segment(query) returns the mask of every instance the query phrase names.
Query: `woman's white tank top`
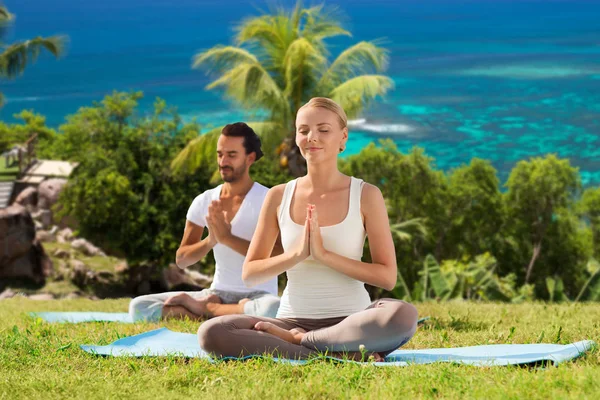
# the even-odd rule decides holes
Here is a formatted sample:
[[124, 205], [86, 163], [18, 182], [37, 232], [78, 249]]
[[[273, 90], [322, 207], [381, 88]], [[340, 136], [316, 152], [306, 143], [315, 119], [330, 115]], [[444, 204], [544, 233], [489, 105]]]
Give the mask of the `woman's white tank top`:
[[[283, 293], [277, 315], [278, 318], [305, 318], [318, 319], [347, 316], [367, 308], [371, 302], [363, 283], [316, 261], [311, 256], [287, 271], [287, 285]], [[321, 227], [321, 234], [325, 249], [355, 260], [361, 260], [366, 234], [361, 217], [360, 204], [363, 181], [351, 176], [349, 208], [345, 219], [339, 224]], [[278, 216], [281, 238], [284, 251], [288, 251], [303, 233], [304, 226], [296, 223], [291, 219], [290, 204], [295, 191], [297, 179], [286, 184]]]

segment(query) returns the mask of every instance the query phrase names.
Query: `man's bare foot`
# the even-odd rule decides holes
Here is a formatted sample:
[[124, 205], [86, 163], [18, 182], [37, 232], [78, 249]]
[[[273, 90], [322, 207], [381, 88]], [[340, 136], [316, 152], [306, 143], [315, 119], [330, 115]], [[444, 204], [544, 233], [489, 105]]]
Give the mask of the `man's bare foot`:
[[183, 305], [192, 297], [185, 293], [181, 293], [170, 297], [165, 301], [164, 305], [167, 306], [172, 306]]
[[212, 294], [205, 297], [199, 299], [195, 299], [186, 293], [182, 293], [169, 298], [165, 303], [165, 306], [173, 306], [178, 305], [184, 307], [193, 313], [199, 316], [210, 316], [210, 312], [208, 311], [206, 307], [208, 303], [216, 303], [220, 304], [222, 302], [220, 298], [216, 295]]
[[254, 327], [255, 330], [262, 331], [273, 335], [278, 337], [283, 340], [289, 342], [293, 344], [300, 345], [302, 339], [306, 333], [303, 329], [297, 328], [290, 330], [286, 330], [275, 325], [269, 322], [259, 321]]

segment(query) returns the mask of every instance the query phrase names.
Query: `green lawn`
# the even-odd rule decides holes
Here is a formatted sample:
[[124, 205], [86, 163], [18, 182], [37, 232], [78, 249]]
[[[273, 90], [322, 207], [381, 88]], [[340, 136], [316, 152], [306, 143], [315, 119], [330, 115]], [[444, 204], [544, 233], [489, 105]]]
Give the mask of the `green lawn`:
[[6, 167], [6, 163], [4, 158], [0, 156], [0, 181], [12, 181], [17, 176], [18, 172], [18, 166], [14, 166], [9, 168]]
[[[484, 368], [442, 364], [413, 366], [401, 368], [380, 368], [367, 365], [335, 364], [323, 361], [300, 367], [280, 365], [268, 360], [211, 364], [206, 361], [175, 358], [109, 358], [95, 357], [80, 350], [77, 344], [107, 344], [119, 338], [166, 326], [172, 330], [195, 333], [199, 324], [188, 321], [147, 324], [90, 323], [84, 324], [48, 324], [27, 316], [28, 311], [68, 310], [126, 311], [129, 299], [96, 301], [86, 300], [35, 301], [19, 297], [0, 301], [0, 399], [31, 398], [125, 398], [130, 399], [169, 398], [203, 399], [274, 398], [378, 398], [401, 399], [424, 398], [511, 398], [515, 399], [596, 398], [600, 396], [600, 353], [595, 349], [582, 358], [546, 369], [533, 369], [517, 367], [496, 367]], [[429, 315], [433, 318], [419, 330], [406, 348], [448, 347], [497, 343], [568, 343], [585, 339], [599, 341], [600, 305], [546, 305], [541, 303], [517, 305], [461, 303], [444, 304], [426, 303], [417, 305], [422, 316]]]

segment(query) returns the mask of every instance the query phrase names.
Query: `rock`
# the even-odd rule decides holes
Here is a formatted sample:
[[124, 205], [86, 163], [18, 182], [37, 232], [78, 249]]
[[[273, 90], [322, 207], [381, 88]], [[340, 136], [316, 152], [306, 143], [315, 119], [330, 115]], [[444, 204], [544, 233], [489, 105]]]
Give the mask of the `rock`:
[[42, 293], [38, 294], [34, 294], [29, 296], [30, 299], [35, 300], [40, 300], [44, 301], [49, 300], [54, 300], [55, 298], [53, 294], [47, 293]]
[[13, 204], [7, 208], [0, 210], [0, 265], [4, 265], [9, 260], [14, 259], [25, 254], [30, 251], [33, 242], [35, 238], [35, 230], [32, 218], [23, 206]]
[[184, 285], [187, 286], [195, 286], [203, 288], [207, 288], [211, 285], [213, 278], [196, 271], [186, 269], [182, 269], [171, 263], [168, 268], [164, 270], [163, 275], [169, 289], [175, 287]]
[[41, 209], [37, 215], [37, 218], [33, 218], [40, 221], [42, 225], [43, 229], [48, 229], [52, 224], [52, 214], [51, 210]]
[[71, 268], [70, 274], [69, 272], [70, 279], [74, 284], [80, 287], [84, 286], [88, 280], [88, 270], [85, 264], [81, 260], [73, 259], [68, 262]]
[[65, 296], [64, 295], [64, 299], [77, 299], [82, 297], [82, 293], [78, 291], [76, 291], [71, 293], [70, 293]]
[[0, 293], [0, 300], [11, 298], [17, 295], [16, 294], [16, 293], [9, 288]]
[[67, 182], [66, 179], [55, 178], [53, 179], [49, 179], [41, 182], [38, 188], [38, 208], [45, 209], [49, 210], [58, 200], [60, 194]]
[[0, 210], [0, 279], [7, 278], [22, 278], [29, 279], [37, 283], [43, 283], [53, 270], [52, 262], [46, 254], [41, 244], [36, 238], [36, 234], [34, 222], [26, 208], [18, 204], [14, 204], [7, 208]]
[[99, 256], [106, 257], [106, 254], [101, 250], [90, 243], [84, 239], [76, 239], [71, 242], [71, 246], [75, 249], [81, 252], [86, 255], [91, 256]]
[[98, 278], [106, 281], [110, 281], [114, 279], [114, 274], [108, 271], [101, 271], [96, 274]]
[[65, 229], [60, 230], [57, 235], [57, 238], [61, 238], [65, 241], [71, 241], [73, 238], [74, 237], [73, 232], [70, 228], [63, 228]]
[[141, 295], [150, 294], [151, 292], [151, 285], [149, 281], [145, 280], [141, 282], [140, 283], [136, 289], [137, 295]]
[[85, 263], [84, 263], [81, 261], [76, 259], [72, 259], [71, 261], [70, 259], [69, 265], [72, 270], [87, 270]]
[[114, 269], [115, 273], [119, 274], [123, 274], [126, 273], [129, 267], [127, 262], [125, 261], [116, 265]]
[[55, 236], [53, 235], [48, 231], [42, 230], [40, 230], [36, 232], [36, 240], [40, 241], [41, 242], [54, 242], [55, 240]]
[[24, 206], [37, 206], [38, 200], [38, 190], [34, 187], [27, 187], [19, 193], [16, 199], [15, 198], [15, 203]]
[[53, 252], [54, 257], [64, 259], [66, 259], [71, 257], [71, 254], [67, 251], [63, 249], [56, 249], [54, 253]]

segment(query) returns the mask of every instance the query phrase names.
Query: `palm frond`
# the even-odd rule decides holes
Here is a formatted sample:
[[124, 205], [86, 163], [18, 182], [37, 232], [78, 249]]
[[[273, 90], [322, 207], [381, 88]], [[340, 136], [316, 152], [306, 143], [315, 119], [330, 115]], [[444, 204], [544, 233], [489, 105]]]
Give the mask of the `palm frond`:
[[346, 81], [337, 86], [330, 92], [329, 96], [343, 107], [349, 118], [354, 118], [372, 101], [377, 97], [384, 96], [388, 91], [394, 87], [393, 80], [387, 76], [379, 75], [361, 75]]
[[286, 116], [290, 116], [289, 106], [285, 97], [282, 91], [269, 74], [260, 63], [241, 63], [225, 73], [219, 78], [208, 85], [207, 89], [223, 88], [228, 97], [229, 97], [246, 109], [261, 109], [269, 111], [272, 115]]
[[0, 27], [3, 23], [4, 24], [13, 20], [14, 18], [14, 14], [11, 14], [5, 6], [0, 6]]
[[192, 174], [199, 168], [203, 166], [208, 166], [211, 171], [217, 169], [216, 160], [216, 144], [221, 131], [223, 127], [219, 127], [211, 130], [190, 141], [172, 161], [170, 166], [172, 171], [176, 174]]
[[322, 41], [327, 38], [338, 36], [352, 36], [350, 32], [346, 30], [342, 27], [340, 22], [341, 18], [335, 7], [330, 7], [326, 8], [322, 5], [317, 5], [312, 7], [303, 9], [301, 11], [301, 15], [304, 20], [304, 25], [300, 35], [312, 42]]
[[237, 29], [238, 33], [236, 39], [236, 44], [246, 46], [257, 54], [265, 68], [271, 72], [276, 74], [283, 75], [282, 65], [286, 50], [289, 46], [297, 37], [289, 17], [283, 10], [279, 10], [275, 15], [265, 15], [248, 19], [243, 22]]
[[316, 77], [322, 75], [322, 71], [326, 64], [326, 58], [316, 47], [305, 38], [299, 38], [292, 43], [287, 50], [284, 62], [285, 76], [286, 86], [284, 91], [284, 95], [291, 98], [294, 106], [294, 111], [298, 109], [306, 98], [307, 94], [313, 92], [316, 82]]
[[10, 78], [13, 78], [23, 73], [26, 67], [30, 63], [35, 62], [42, 50], [46, 50], [58, 58], [64, 54], [64, 47], [68, 38], [62, 36], [55, 36], [46, 38], [40, 37], [22, 42], [13, 44], [7, 47], [0, 55], [0, 75]]
[[402, 241], [409, 241], [416, 237], [424, 238], [428, 235], [428, 231], [425, 225], [425, 220], [422, 218], [415, 218], [409, 220], [403, 221], [399, 223], [393, 224], [390, 227], [391, 231]]
[[352, 46], [340, 53], [320, 80], [319, 85], [320, 88], [335, 87], [345, 80], [359, 75], [371, 73], [379, 73], [383, 71], [387, 68], [389, 58], [387, 49], [378, 46], [374, 42], [362, 41]]
[[195, 68], [206, 68], [208, 72], [222, 72], [230, 69], [240, 63], [249, 63], [253, 64], [258, 62], [257, 58], [250, 52], [240, 47], [228, 46], [216, 46], [208, 50], [199, 53], [194, 56], [192, 67]]

